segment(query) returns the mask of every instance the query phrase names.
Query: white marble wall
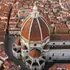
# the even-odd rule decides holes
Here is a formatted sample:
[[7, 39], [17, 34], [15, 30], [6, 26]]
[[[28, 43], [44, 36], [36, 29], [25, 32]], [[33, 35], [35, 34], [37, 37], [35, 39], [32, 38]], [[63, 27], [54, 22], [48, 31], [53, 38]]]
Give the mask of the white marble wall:
[[[53, 45], [51, 46], [55, 45], [70, 45], [70, 41], [51, 41], [47, 44], [49, 45]], [[56, 44], [53, 44], [54, 43]], [[66, 44], [64, 44], [64, 43], [65, 43]]]
[[[49, 57], [51, 57], [51, 60], [70, 60], [70, 49], [53, 49], [55, 50], [52, 49], [50, 50], [49, 51], [45, 53], [46, 55], [46, 59], [47, 57], [49, 61]], [[48, 52], [48, 57], [47, 55]]]

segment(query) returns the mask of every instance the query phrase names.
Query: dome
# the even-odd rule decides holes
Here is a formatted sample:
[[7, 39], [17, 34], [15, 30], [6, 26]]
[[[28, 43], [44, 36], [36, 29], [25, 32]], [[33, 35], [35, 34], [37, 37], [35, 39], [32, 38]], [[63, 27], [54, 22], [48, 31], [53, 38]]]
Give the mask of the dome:
[[33, 58], [38, 58], [42, 55], [41, 54], [40, 50], [36, 49], [32, 49], [29, 53], [29, 55]]
[[33, 11], [22, 23], [21, 33], [21, 37], [25, 40], [32, 41], [42, 41], [46, 39], [47, 39], [47, 38], [49, 35], [49, 28], [47, 23], [45, 19], [43, 19], [45, 18], [38, 14], [40, 13], [38, 12], [36, 6], [34, 6]]

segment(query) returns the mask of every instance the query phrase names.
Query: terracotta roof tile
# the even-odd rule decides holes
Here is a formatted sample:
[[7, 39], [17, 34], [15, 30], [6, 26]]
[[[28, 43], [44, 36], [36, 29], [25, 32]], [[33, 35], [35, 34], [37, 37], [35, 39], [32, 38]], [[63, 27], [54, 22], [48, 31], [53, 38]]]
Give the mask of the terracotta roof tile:
[[40, 31], [38, 24], [37, 19], [34, 19], [33, 22], [31, 30], [30, 39], [32, 41], [40, 41], [41, 40], [41, 36]]
[[53, 41], [55, 40], [56, 42], [56, 40], [59, 41], [69, 41], [70, 39], [70, 34], [51, 34], [50, 38], [52, 42]]
[[[50, 68], [47, 70], [57, 70], [57, 68], [64, 68], [66, 69], [65, 70], [70, 70], [70, 64], [64, 64], [66, 63], [62, 64], [64, 63], [60, 64], [55, 64]], [[63, 70], [64, 70], [64, 69], [61, 69]]]
[[[42, 32], [43, 39], [45, 39], [48, 35], [49, 37], [49, 31], [47, 25], [46, 27], [47, 23], [43, 21], [42, 20], [40, 17], [39, 20]], [[46, 23], [46, 24], [45, 25], [45, 23]]]
[[24, 26], [22, 30], [22, 36], [26, 38], [27, 40], [29, 37], [29, 33], [30, 27], [32, 20], [33, 19], [31, 19], [27, 21]]
[[32, 49], [29, 53], [30, 56], [34, 58], [39, 58], [41, 54], [41, 52], [37, 49]]

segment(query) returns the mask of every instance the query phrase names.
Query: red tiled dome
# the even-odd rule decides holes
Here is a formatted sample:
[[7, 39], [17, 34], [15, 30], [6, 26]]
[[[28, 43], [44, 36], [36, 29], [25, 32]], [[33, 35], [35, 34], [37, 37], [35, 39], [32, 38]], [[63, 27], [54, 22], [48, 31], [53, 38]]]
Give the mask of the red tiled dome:
[[34, 58], [39, 58], [41, 54], [40, 50], [36, 49], [32, 49], [29, 53], [30, 56]]
[[[21, 34], [22, 38], [27, 40], [30, 41], [41, 41], [45, 39], [49, 36], [49, 29], [47, 23], [43, 17], [38, 14], [38, 12], [34, 12], [26, 18], [23, 22], [22, 24], [23, 24], [22, 28], [21, 31], [22, 29]], [[36, 11], [36, 10], [35, 9], [35, 11]]]

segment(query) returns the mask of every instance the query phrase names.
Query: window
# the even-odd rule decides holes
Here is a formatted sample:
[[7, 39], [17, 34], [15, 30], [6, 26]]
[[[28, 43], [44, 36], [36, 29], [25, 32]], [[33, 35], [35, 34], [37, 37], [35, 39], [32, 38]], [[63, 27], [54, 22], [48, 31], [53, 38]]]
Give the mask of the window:
[[39, 61], [40, 65], [44, 63], [44, 62], [45, 61], [41, 60]]
[[27, 49], [27, 47], [28, 46], [24, 45], [25, 49]]
[[55, 43], [52, 44], [55, 45]]
[[34, 44], [34, 46], [37, 46], [37, 44]]
[[34, 66], [38, 66], [38, 64], [39, 63], [35, 62], [31, 65]]
[[51, 60], [51, 57], [49, 57], [49, 60]]
[[15, 51], [17, 51], [17, 49], [15, 48], [12, 49]]
[[62, 44], [65, 45], [65, 43]]
[[37, 70], [36, 67], [35, 70]]
[[29, 56], [26, 56], [26, 60], [28, 57]]
[[18, 50], [17, 53], [20, 53], [21, 51], [22, 50]]
[[54, 53], [51, 55], [54, 56]]
[[61, 55], [64, 56], [64, 53]]
[[46, 59], [46, 57], [44, 56], [41, 57], [44, 59]]

